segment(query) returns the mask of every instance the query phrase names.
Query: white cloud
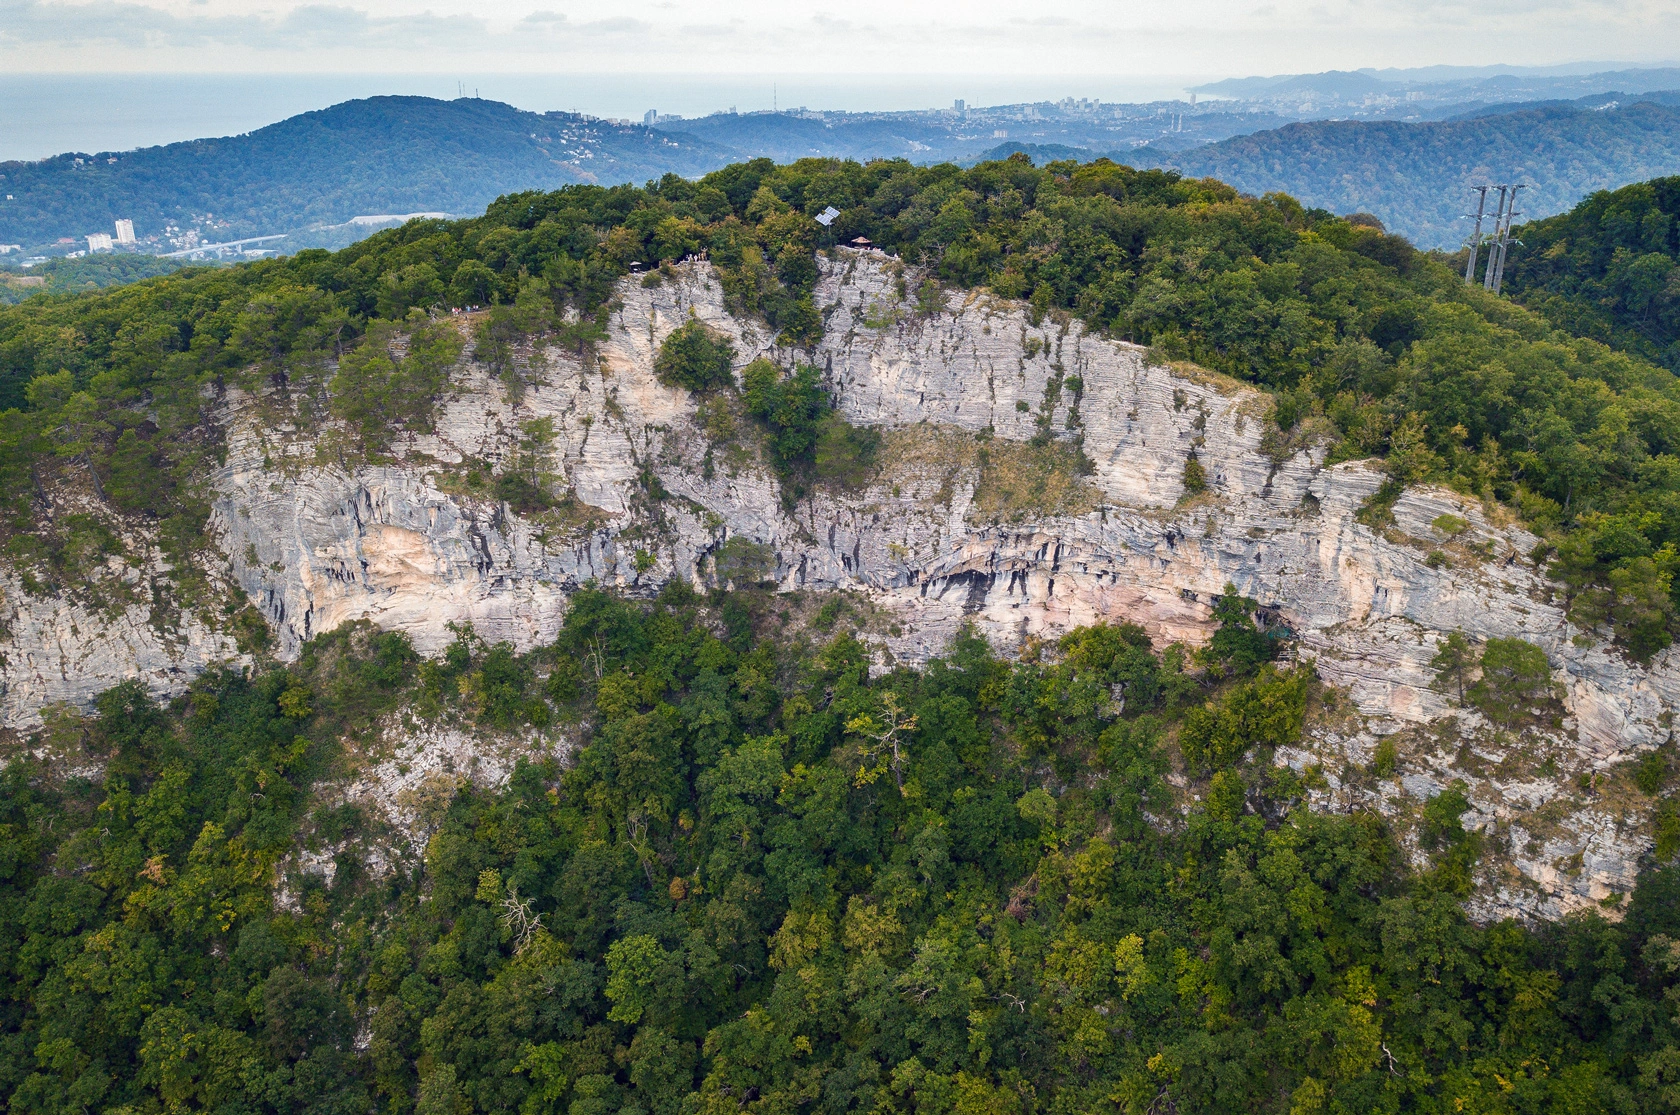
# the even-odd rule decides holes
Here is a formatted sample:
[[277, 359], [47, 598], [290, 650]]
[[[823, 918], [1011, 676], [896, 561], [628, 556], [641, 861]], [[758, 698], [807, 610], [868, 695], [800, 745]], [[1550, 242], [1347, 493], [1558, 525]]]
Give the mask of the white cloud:
[[216, 49], [211, 66], [312, 70], [347, 66], [362, 71], [530, 70], [561, 66], [579, 70], [738, 73], [803, 70], [814, 73], [1181, 74], [1225, 75], [1488, 61], [1489, 42], [1498, 42], [1501, 61], [1533, 64], [1584, 56], [1655, 61], [1680, 41], [1680, 7], [1667, 0], [1321, 0], [1204, 0], [1165, 6], [1156, 0], [1045, 0], [1024, 11], [1018, 0], [857, 0], [842, 7], [810, 0], [717, 0], [703, 9], [656, 0], [572, 0], [563, 12], [538, 3], [486, 6], [479, 0], [376, 0], [272, 6], [275, 0], [0, 0], [0, 64], [15, 69], [76, 69], [89, 65], [90, 46], [100, 69], [190, 69], [204, 66], [206, 48]]

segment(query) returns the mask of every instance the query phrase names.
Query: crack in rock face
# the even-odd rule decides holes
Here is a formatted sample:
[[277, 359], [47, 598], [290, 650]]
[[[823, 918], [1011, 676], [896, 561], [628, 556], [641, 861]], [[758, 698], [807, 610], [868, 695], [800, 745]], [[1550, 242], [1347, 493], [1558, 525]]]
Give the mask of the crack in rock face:
[[[263, 426], [249, 397], [227, 401], [227, 461], [216, 476], [211, 527], [231, 578], [269, 621], [285, 659], [312, 637], [353, 619], [407, 631], [422, 653], [438, 653], [458, 622], [524, 650], [554, 636], [573, 591], [589, 582], [649, 594], [671, 579], [715, 585], [718, 548], [738, 537], [763, 547], [779, 588], [862, 592], [889, 618], [882, 661], [923, 663], [969, 623], [1005, 651], [1095, 621], [1138, 623], [1157, 643], [1199, 644], [1211, 634], [1213, 604], [1229, 583], [1297, 635], [1297, 653], [1350, 699], [1355, 724], [1316, 729], [1278, 761], [1323, 770], [1332, 788], [1314, 797], [1320, 808], [1378, 808], [1403, 828], [1427, 796], [1461, 779], [1492, 850], [1474, 912], [1554, 917], [1593, 903], [1614, 911], [1649, 843], [1649, 803], [1612, 804], [1575, 784], [1665, 742], [1680, 695], [1680, 661], [1672, 648], [1642, 667], [1568, 624], [1557, 588], [1526, 557], [1538, 540], [1474, 500], [1437, 488], [1405, 491], [1381, 530], [1356, 520], [1384, 477], [1364, 461], [1325, 467], [1326, 438], [1278, 436], [1265, 394], [1199, 368], [1149, 364], [1143, 350], [982, 292], [951, 292], [946, 308], [918, 316], [900, 300], [902, 264], [878, 254], [843, 250], [821, 263], [815, 301], [826, 317], [825, 338], [813, 352], [779, 351], [761, 324], [732, 317], [709, 263], [685, 264], [659, 286], [621, 283], [607, 339], [588, 357], [538, 350], [516, 396], [467, 350], [437, 408], [435, 430], [398, 445], [398, 464], [345, 470], [315, 465], [312, 446]], [[820, 489], [790, 509], [757, 451], [718, 443], [692, 393], [660, 383], [652, 369], [662, 339], [693, 318], [732, 341], [738, 370], [756, 356], [815, 365], [846, 420], [883, 431], [880, 474], [860, 490]], [[113, 619], [24, 594], [13, 579], [3, 584], [3, 705], [8, 724], [28, 728], [50, 702], [81, 704], [122, 677], [141, 676], [161, 694], [235, 652], [228, 638], [207, 627], [164, 638], [134, 609]], [[1431, 688], [1437, 642], [1455, 629], [1476, 640], [1515, 636], [1545, 649], [1562, 696], [1559, 726], [1511, 740]], [[497, 469], [516, 457], [522, 423], [552, 423], [549, 469], [565, 486], [571, 512], [524, 515], [451, 482], [472, 461]], [[1409, 740], [1392, 780], [1354, 777], [1386, 738]], [[1505, 756], [1480, 774], [1455, 758], [1479, 746]], [[1195, 459], [1206, 490], [1186, 491], [1189, 460]], [[1547, 754], [1553, 774], [1516, 769]]]

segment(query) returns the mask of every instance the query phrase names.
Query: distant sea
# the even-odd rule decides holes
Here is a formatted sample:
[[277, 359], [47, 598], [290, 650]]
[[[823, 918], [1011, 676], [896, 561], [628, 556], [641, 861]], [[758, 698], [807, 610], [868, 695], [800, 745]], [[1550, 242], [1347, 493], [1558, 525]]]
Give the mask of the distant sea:
[[972, 106], [1079, 98], [1125, 103], [1182, 99], [1186, 87], [1208, 80], [1208, 74], [1145, 78], [1104, 75], [1005, 76], [919, 75], [771, 75], [612, 74], [415, 74], [0, 74], [0, 160], [32, 160], [66, 152], [95, 153], [244, 133], [297, 114], [356, 98], [392, 93], [443, 98], [475, 94], [533, 111], [566, 110], [639, 121], [647, 110], [693, 117], [734, 107], [743, 112], [777, 107], [861, 111], [944, 108], [960, 97]]

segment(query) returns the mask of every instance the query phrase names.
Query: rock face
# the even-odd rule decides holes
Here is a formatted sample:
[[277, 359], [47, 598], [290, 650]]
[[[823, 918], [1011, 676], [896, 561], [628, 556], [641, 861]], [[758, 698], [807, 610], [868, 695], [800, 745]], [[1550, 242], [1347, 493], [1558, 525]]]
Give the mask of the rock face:
[[[717, 553], [733, 538], [759, 544], [781, 588], [860, 590], [890, 619], [882, 650], [900, 661], [925, 661], [968, 621], [1004, 648], [1101, 619], [1141, 623], [1160, 644], [1207, 638], [1214, 599], [1230, 583], [1292, 629], [1324, 681], [1348, 694], [1347, 715], [1312, 727], [1305, 745], [1278, 758], [1325, 774], [1320, 806], [1380, 808], [1404, 827], [1427, 797], [1462, 779], [1492, 854], [1477, 913], [1553, 916], [1600, 902], [1613, 911], [1648, 843], [1649, 802], [1635, 792], [1615, 793], [1617, 764], [1665, 741], [1680, 697], [1680, 663], [1671, 651], [1642, 668], [1569, 626], [1551, 585], [1526, 557], [1537, 540], [1454, 492], [1410, 489], [1378, 530], [1355, 518], [1383, 480], [1359, 461], [1325, 467], [1323, 445], [1275, 431], [1264, 394], [1196, 368], [1151, 366], [1141, 350], [984, 294], [951, 294], [944, 310], [918, 315], [906, 305], [901, 264], [875, 253], [846, 251], [823, 263], [816, 298], [827, 328], [814, 362], [850, 423], [883, 429], [882, 469], [865, 490], [822, 490], [789, 509], [747, 435], [732, 438], [689, 392], [661, 385], [651, 370], [661, 339], [692, 316], [733, 339], [740, 364], [760, 354], [792, 364], [758, 325], [731, 317], [709, 264], [688, 264], [657, 286], [626, 282], [599, 356], [531, 353], [517, 393], [466, 354], [432, 432], [400, 446], [399, 464], [351, 471], [315, 466], [311, 445], [265, 426], [247, 399], [228, 401], [228, 461], [217, 479], [213, 526], [233, 578], [270, 622], [285, 657], [314, 635], [356, 618], [406, 630], [425, 653], [447, 644], [456, 622], [524, 648], [553, 636], [572, 590], [590, 581], [649, 593], [671, 578], [715, 584]], [[132, 618], [81, 617], [8, 587], [3, 700], [8, 724], [27, 727], [49, 701], [79, 702], [123, 676], [143, 675], [163, 691], [233, 650], [215, 635], [160, 641]], [[1558, 727], [1512, 737], [1432, 691], [1430, 661], [1443, 634], [1457, 628], [1475, 639], [1518, 636], [1545, 649], [1562, 693]], [[465, 493], [462, 478], [475, 464], [497, 469], [531, 447], [530, 422], [551, 422], [546, 468], [570, 489], [565, 508], [529, 516]], [[1094, 469], [1086, 479], [1057, 468], [1077, 446]], [[1394, 753], [1392, 778], [1370, 773], [1381, 741]], [[1207, 490], [1185, 491], [1198, 468]]]
[[151, 606], [134, 603], [113, 608], [31, 594], [13, 572], [0, 570], [0, 726], [21, 730], [39, 725], [43, 708], [56, 703], [88, 708], [99, 693], [124, 680], [138, 677], [156, 694], [177, 692], [215, 663], [237, 657], [234, 640], [189, 611], [161, 623]]

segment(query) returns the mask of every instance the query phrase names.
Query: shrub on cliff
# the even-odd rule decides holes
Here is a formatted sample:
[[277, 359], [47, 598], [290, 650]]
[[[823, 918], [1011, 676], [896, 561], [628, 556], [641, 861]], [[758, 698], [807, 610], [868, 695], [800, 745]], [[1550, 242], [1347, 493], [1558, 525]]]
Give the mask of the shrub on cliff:
[[1481, 677], [1468, 691], [1468, 699], [1495, 723], [1510, 725], [1532, 712], [1540, 702], [1551, 695], [1551, 669], [1543, 649], [1518, 638], [1493, 638], [1488, 640], [1480, 659]]
[[697, 320], [692, 319], [668, 335], [662, 343], [655, 361], [655, 372], [664, 383], [698, 392], [734, 382], [730, 371], [735, 351], [728, 339], [716, 333]]

